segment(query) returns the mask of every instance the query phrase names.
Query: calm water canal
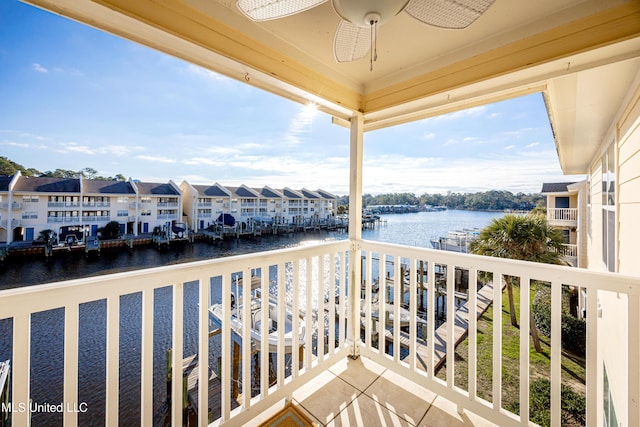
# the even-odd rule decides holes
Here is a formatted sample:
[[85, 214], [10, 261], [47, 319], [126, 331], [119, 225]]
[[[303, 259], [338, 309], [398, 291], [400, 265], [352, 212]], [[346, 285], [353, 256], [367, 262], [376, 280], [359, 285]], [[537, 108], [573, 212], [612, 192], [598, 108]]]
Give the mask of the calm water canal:
[[[232, 240], [214, 245], [199, 243], [165, 251], [158, 251], [151, 247], [137, 248], [131, 252], [124, 249], [105, 250], [99, 258], [86, 259], [81, 254], [57, 255], [49, 262], [38, 258], [12, 259], [0, 267], [0, 290], [4, 289], [152, 267], [296, 246], [319, 241], [346, 239], [347, 234], [321, 232], [279, 237], [270, 236], [255, 240]], [[79, 400], [86, 403], [87, 413], [79, 413], [79, 424], [83, 426], [104, 425], [105, 401], [106, 301], [97, 301], [80, 306], [79, 352]], [[63, 401], [62, 378], [64, 310], [58, 309], [32, 315], [31, 378], [31, 394], [34, 403], [57, 405]], [[448, 210], [443, 212], [426, 212], [411, 214], [383, 215], [387, 222], [374, 230], [363, 230], [363, 239], [423, 247], [431, 247], [430, 239], [462, 228], [481, 228], [503, 213]], [[120, 365], [120, 424], [125, 425], [139, 424], [141, 313], [141, 294], [132, 294], [120, 298], [120, 360], [132, 360], [136, 362]], [[172, 296], [169, 287], [155, 291], [154, 338], [154, 403], [155, 425], [162, 424], [166, 411], [165, 350], [171, 347], [171, 312]], [[185, 287], [184, 355], [194, 354], [197, 349], [197, 286], [188, 283]], [[0, 360], [10, 359], [12, 354], [12, 321], [0, 319]], [[62, 414], [39, 412], [32, 415], [33, 426], [62, 425]], [[219, 357], [219, 341], [214, 338], [210, 343], [210, 364]], [[211, 303], [220, 302], [220, 284], [211, 280]]]

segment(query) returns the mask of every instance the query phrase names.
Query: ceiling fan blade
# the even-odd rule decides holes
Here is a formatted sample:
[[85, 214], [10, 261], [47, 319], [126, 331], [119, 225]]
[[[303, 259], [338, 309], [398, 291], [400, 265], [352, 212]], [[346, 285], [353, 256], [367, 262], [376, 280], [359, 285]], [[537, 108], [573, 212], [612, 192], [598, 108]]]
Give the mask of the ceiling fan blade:
[[371, 28], [361, 27], [354, 24], [346, 20], [342, 20], [337, 29], [334, 40], [334, 54], [337, 62], [348, 62], [360, 59], [366, 56], [371, 47]]
[[493, 4], [495, 0], [410, 0], [404, 10], [414, 18], [422, 22], [433, 26], [450, 29], [462, 29], [468, 27], [479, 17]]
[[236, 7], [250, 19], [256, 21], [262, 21], [285, 17], [310, 9], [327, 1], [328, 0], [237, 0]]

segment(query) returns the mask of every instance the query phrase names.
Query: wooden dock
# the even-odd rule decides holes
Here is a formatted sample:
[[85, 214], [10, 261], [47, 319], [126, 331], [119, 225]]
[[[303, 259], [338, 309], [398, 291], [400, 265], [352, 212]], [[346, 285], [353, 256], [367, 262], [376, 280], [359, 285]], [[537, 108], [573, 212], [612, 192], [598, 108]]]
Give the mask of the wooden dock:
[[[195, 413], [198, 414], [198, 371], [199, 361], [197, 355], [193, 355], [183, 359], [183, 377], [187, 377], [187, 391], [189, 402]], [[209, 368], [208, 385], [208, 406], [207, 410], [209, 414], [209, 420], [214, 420], [220, 417], [221, 413], [221, 404], [222, 384], [216, 373]], [[235, 399], [231, 395], [231, 410], [240, 405], [239, 401]]]
[[[434, 331], [434, 373], [438, 370], [445, 361], [446, 357], [448, 336], [447, 323], [444, 323]], [[454, 348], [466, 338], [468, 331], [469, 311], [468, 302], [459, 307], [455, 312], [454, 335]], [[480, 289], [477, 294], [476, 316], [479, 318], [486, 311], [493, 301], [493, 284], [487, 284]], [[428, 350], [427, 341], [421, 338], [422, 334], [419, 328], [416, 337], [416, 344], [415, 349], [416, 353], [417, 367], [423, 371], [427, 371]], [[400, 329], [399, 334], [400, 347], [409, 348], [410, 338], [409, 333], [401, 330]], [[394, 333], [392, 326], [385, 326], [385, 342], [393, 343]], [[380, 327], [376, 326], [375, 331], [377, 333]], [[403, 359], [404, 362], [409, 356]]]

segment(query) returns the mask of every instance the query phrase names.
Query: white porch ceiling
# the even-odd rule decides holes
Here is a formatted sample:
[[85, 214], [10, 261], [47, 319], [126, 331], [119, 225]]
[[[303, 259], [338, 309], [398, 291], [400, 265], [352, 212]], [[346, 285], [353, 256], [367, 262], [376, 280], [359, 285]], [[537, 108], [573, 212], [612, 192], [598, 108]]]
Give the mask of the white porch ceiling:
[[340, 19], [329, 2], [290, 17], [258, 23], [249, 20], [237, 10], [234, 0], [27, 0], [32, 4], [159, 50], [298, 102], [316, 102], [320, 109], [334, 116], [337, 123], [343, 123], [358, 112], [363, 114], [365, 131], [371, 130], [534, 92], [544, 92], [564, 173], [582, 173], [626, 93], [629, 83], [638, 72], [640, 53], [640, 0], [496, 0], [486, 13], [465, 30], [445, 30], [422, 24], [403, 12], [381, 27], [378, 38], [378, 59], [370, 72], [368, 58], [348, 63], [336, 63], [333, 54], [333, 37]]

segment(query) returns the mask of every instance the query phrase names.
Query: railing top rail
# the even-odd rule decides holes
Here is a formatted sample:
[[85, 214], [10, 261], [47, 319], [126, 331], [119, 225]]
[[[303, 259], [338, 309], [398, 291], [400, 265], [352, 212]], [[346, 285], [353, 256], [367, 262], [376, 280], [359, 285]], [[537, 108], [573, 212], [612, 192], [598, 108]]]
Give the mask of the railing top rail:
[[31, 313], [36, 312], [150, 290], [179, 283], [184, 283], [233, 273], [246, 271], [247, 267], [254, 267], [262, 265], [269, 265], [347, 250], [350, 246], [346, 239], [338, 242], [321, 243], [309, 246], [291, 248], [240, 255], [126, 272], [11, 289], [0, 291], [0, 319], [11, 317], [24, 313], [24, 308], [28, 306]]
[[551, 282], [558, 282], [569, 285], [575, 285], [589, 289], [617, 292], [633, 295], [640, 295], [640, 278], [616, 273], [600, 272], [572, 267], [484, 256], [431, 249], [376, 242], [363, 240], [359, 243], [360, 249], [375, 252], [383, 252], [390, 255], [427, 260], [442, 264], [449, 264], [464, 268], [474, 268], [479, 271], [495, 272], [515, 276], [526, 277], [537, 280]]

